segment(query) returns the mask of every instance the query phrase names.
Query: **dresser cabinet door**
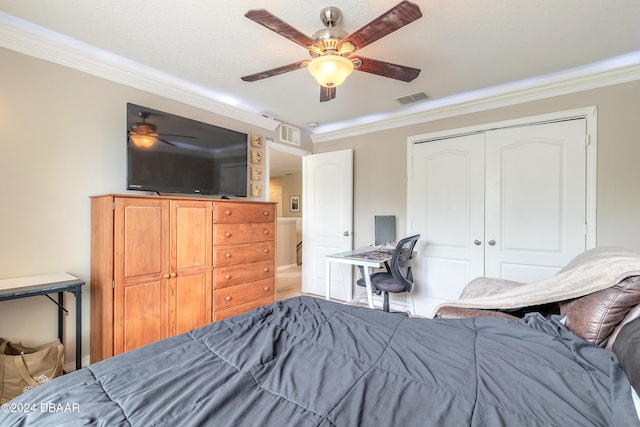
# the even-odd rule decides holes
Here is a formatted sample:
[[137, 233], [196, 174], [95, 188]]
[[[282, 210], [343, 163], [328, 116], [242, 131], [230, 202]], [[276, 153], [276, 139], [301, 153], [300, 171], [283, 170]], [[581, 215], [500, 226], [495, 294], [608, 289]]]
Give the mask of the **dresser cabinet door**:
[[204, 325], [212, 321], [212, 284], [211, 279], [212, 237], [212, 213], [211, 202], [177, 200], [171, 202], [171, 261], [168, 267], [171, 284], [169, 304], [170, 314], [170, 335], [176, 335]]
[[169, 263], [169, 202], [165, 200], [121, 198], [115, 200], [114, 245], [114, 354], [118, 354], [163, 338], [167, 336], [169, 325], [168, 299], [169, 295], [169, 280], [165, 276]]

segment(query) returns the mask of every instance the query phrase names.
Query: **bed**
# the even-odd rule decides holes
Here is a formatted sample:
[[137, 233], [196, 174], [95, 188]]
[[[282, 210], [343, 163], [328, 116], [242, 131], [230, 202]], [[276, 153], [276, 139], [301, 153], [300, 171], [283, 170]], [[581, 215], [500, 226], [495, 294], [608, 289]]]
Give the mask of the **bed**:
[[[640, 426], [629, 379], [614, 352], [588, 342], [568, 330], [559, 317], [546, 318], [534, 312], [522, 318], [476, 317], [460, 319], [426, 319], [335, 303], [317, 298], [304, 296], [285, 300], [125, 353], [58, 378], [25, 393], [4, 406], [0, 416], [0, 426], [66, 425], [143, 426], [430, 426], [590, 426]], [[631, 321], [622, 331], [629, 360], [637, 362], [638, 321]]]

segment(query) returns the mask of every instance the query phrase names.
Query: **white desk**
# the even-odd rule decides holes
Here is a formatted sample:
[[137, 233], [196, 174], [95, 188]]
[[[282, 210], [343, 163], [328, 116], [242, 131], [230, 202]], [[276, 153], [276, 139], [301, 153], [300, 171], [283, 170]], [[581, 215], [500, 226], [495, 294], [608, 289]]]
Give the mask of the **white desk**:
[[[371, 269], [383, 267], [385, 262], [389, 262], [392, 257], [392, 252], [382, 250], [372, 247], [368, 247], [355, 250], [326, 255], [326, 299], [330, 300], [331, 276], [331, 264], [335, 262], [338, 263], [354, 265], [363, 268], [366, 287], [366, 293], [369, 307], [374, 309], [373, 302], [373, 297], [371, 279]], [[350, 287], [346, 292], [348, 304], [353, 302], [353, 291]]]

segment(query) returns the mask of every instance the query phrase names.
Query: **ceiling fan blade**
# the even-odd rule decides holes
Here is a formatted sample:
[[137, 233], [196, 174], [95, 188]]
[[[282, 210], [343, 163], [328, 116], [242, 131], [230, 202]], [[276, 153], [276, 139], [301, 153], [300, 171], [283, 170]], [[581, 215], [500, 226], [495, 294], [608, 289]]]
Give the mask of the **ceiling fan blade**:
[[171, 146], [176, 147], [176, 144], [173, 143], [164, 139], [158, 138], [157, 137], [157, 141], [164, 143]]
[[198, 138], [194, 136], [180, 135], [172, 134], [161, 133], [157, 134], [160, 136], [169, 137], [190, 138], [188, 139], [198, 139]]
[[316, 41], [309, 37], [271, 13], [264, 9], [256, 9], [250, 10], [244, 16], [263, 26], [296, 43], [305, 48], [310, 45], [317, 45]]
[[241, 77], [242, 81], [252, 82], [274, 76], [306, 67], [309, 61], [310, 60], [302, 60], [295, 63], [289, 64], [284, 66], [245, 76]]
[[357, 70], [382, 76], [407, 82], [414, 80], [418, 76], [421, 71], [420, 69], [399, 65], [358, 56], [356, 57], [351, 57], [350, 59], [360, 60], [361, 64], [355, 68]]
[[357, 50], [391, 33], [416, 20], [422, 16], [419, 6], [408, 1], [403, 1], [368, 24], [348, 36], [341, 41], [340, 45], [349, 42], [353, 44]]
[[336, 87], [330, 87], [320, 86], [321, 90], [320, 95], [320, 102], [324, 102], [329, 101], [335, 98], [336, 94]]

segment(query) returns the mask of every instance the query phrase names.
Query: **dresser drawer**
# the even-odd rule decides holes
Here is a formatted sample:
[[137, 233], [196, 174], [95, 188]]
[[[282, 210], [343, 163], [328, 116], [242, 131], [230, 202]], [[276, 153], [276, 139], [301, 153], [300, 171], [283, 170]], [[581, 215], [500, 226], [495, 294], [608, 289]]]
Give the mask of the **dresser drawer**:
[[215, 290], [214, 293], [214, 310], [216, 311], [236, 305], [241, 304], [258, 299], [275, 296], [274, 285], [274, 280], [271, 278], [248, 283]]
[[266, 297], [258, 300], [254, 300], [249, 302], [237, 305], [214, 312], [214, 321], [218, 321], [238, 314], [243, 313], [261, 306], [267, 305], [274, 302], [274, 297]]
[[214, 224], [213, 229], [214, 227], [213, 239], [214, 245], [219, 244], [226, 244], [252, 242], [268, 240], [275, 240], [275, 225], [272, 223], [251, 223], [249, 224]]
[[214, 267], [226, 266], [263, 260], [271, 260], [275, 254], [275, 240], [238, 244], [234, 245], [222, 245], [214, 246], [213, 251], [213, 263]]
[[252, 204], [245, 202], [227, 202], [214, 205], [213, 219], [214, 223], [232, 223], [255, 222], [272, 222], [276, 220], [275, 211], [275, 205], [263, 203], [259, 204]]
[[223, 267], [214, 267], [213, 274], [214, 283], [213, 284], [214, 289], [218, 289], [236, 285], [247, 282], [270, 278], [274, 278], [274, 260], [268, 260], [251, 263], [234, 265]]

